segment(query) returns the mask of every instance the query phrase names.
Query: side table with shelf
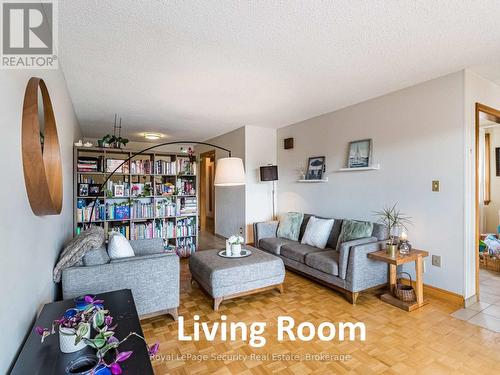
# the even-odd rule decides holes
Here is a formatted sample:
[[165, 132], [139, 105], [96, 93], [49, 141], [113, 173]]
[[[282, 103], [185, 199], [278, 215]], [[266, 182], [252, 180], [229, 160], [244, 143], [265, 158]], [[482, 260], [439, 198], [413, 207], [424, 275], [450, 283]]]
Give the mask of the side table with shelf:
[[[406, 255], [402, 255], [398, 252], [397, 256], [393, 258], [388, 255], [385, 250], [374, 252], [367, 254], [368, 258], [379, 261], [386, 262], [389, 266], [389, 292], [382, 295], [381, 299], [385, 302], [402, 309], [406, 311], [412, 311], [421, 307], [427, 303], [424, 299], [423, 294], [423, 258], [428, 256], [428, 252], [423, 250], [413, 249]], [[404, 302], [393, 296], [392, 293], [396, 285], [397, 271], [397, 266], [411, 262], [415, 262], [416, 279], [415, 286], [416, 302]]]

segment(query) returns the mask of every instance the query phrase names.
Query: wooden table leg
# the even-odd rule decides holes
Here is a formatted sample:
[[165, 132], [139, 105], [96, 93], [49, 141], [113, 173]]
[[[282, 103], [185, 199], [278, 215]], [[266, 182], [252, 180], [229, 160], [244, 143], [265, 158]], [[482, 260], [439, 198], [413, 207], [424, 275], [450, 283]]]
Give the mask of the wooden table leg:
[[415, 262], [416, 274], [416, 298], [418, 306], [422, 306], [424, 301], [423, 296], [423, 258], [420, 256], [418, 256]]
[[390, 292], [392, 293], [394, 290], [396, 284], [397, 270], [397, 266], [393, 264], [389, 264], [389, 271], [390, 275], [389, 280]]

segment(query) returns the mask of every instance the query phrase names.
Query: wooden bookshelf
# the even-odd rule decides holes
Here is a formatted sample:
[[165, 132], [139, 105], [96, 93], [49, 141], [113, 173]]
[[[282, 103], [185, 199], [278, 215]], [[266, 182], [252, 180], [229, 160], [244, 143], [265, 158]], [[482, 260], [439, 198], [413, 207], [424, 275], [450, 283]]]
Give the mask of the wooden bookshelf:
[[188, 155], [183, 153], [149, 152], [133, 157], [126, 165], [124, 169], [115, 173], [102, 191], [98, 189], [120, 162], [127, 159], [138, 151], [106, 148], [74, 147], [74, 235], [78, 234], [89, 219], [91, 208], [97, 194], [99, 198], [99, 203], [94, 210], [92, 224], [102, 226], [107, 234], [112, 230], [119, 231], [132, 240], [146, 238], [163, 238], [166, 248], [175, 249], [180, 256], [188, 256], [198, 248], [198, 211], [197, 168], [196, 159], [190, 161]]

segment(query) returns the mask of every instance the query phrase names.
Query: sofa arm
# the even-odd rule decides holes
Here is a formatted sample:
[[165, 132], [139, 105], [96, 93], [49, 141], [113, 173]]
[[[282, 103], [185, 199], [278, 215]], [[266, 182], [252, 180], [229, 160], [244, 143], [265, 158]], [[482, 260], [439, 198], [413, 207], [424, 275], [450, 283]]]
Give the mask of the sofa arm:
[[387, 283], [387, 263], [374, 260], [368, 258], [367, 254], [372, 252], [379, 251], [381, 247], [386, 241], [382, 241], [372, 242], [351, 247], [349, 254], [349, 258], [346, 279], [346, 283], [347, 289], [353, 292], [357, 292], [376, 286]]
[[128, 258], [101, 265], [82, 267], [72, 267], [64, 270], [62, 276], [63, 299], [72, 298], [86, 294], [95, 294], [122, 289], [131, 289], [139, 315], [147, 314], [179, 306], [179, 279], [180, 273], [178, 256], [174, 254], [162, 254], [149, 256]]
[[264, 238], [271, 238], [277, 236], [278, 221], [268, 221], [262, 222], [254, 223], [254, 246], [259, 247], [259, 241]]
[[160, 253], [164, 252], [163, 239], [161, 238], [156, 238], [152, 239], [145, 239], [133, 240], [129, 242], [134, 251], [134, 254], [140, 256], [152, 254]]
[[366, 238], [357, 239], [341, 243], [338, 249], [339, 251], [339, 275], [342, 279], [346, 279], [350, 251], [351, 247], [368, 243], [377, 242], [377, 237], [364, 237]]

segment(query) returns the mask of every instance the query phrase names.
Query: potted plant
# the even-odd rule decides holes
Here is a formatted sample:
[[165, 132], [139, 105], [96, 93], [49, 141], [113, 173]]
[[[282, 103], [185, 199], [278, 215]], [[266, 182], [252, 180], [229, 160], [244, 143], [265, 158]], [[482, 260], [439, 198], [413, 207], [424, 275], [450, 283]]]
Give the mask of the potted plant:
[[398, 249], [399, 233], [395, 234], [397, 230], [402, 229], [408, 230], [407, 226], [411, 223], [411, 218], [400, 212], [398, 208], [397, 209], [397, 203], [390, 207], [386, 207], [379, 211], [373, 212], [378, 218], [378, 222], [383, 225], [387, 228], [389, 238], [386, 243], [386, 253], [392, 257], [395, 257]]
[[[76, 331], [73, 340], [74, 345], [78, 345], [82, 343], [96, 350], [96, 354], [97, 360], [93, 362], [94, 367], [90, 370], [89, 374], [122, 374], [122, 369], [120, 363], [128, 359], [134, 353], [130, 351], [119, 352], [118, 347], [127, 340], [134, 336], [142, 340], [146, 344], [145, 338], [134, 332], [130, 332], [126, 337], [121, 340], [115, 337], [115, 331], [117, 324], [113, 324], [113, 317], [109, 315], [109, 311], [104, 309], [104, 301], [96, 299], [94, 296], [84, 296], [85, 301], [89, 304], [82, 310], [72, 309], [67, 310], [74, 310], [69, 318], [65, 314], [62, 318], [55, 320], [51, 330], [40, 327], [35, 328], [36, 332], [42, 336], [42, 343], [46, 337], [55, 333], [55, 327], [63, 325], [70, 321], [78, 322], [76, 327], [70, 327]], [[147, 349], [150, 356], [155, 355], [158, 351], [160, 344], [156, 343]], [[90, 329], [91, 325], [96, 334], [94, 338], [90, 338]], [[81, 358], [89, 361], [92, 359], [86, 355]]]
[[122, 144], [124, 147], [129, 141], [129, 140], [120, 136], [118, 136], [107, 134], [102, 139], [98, 140], [98, 145], [101, 147], [108, 147], [112, 146], [114, 148], [121, 148]]
[[231, 246], [231, 253], [234, 255], [239, 255], [241, 252], [241, 246], [244, 242], [244, 238], [241, 236], [232, 235], [228, 240], [228, 241]]

